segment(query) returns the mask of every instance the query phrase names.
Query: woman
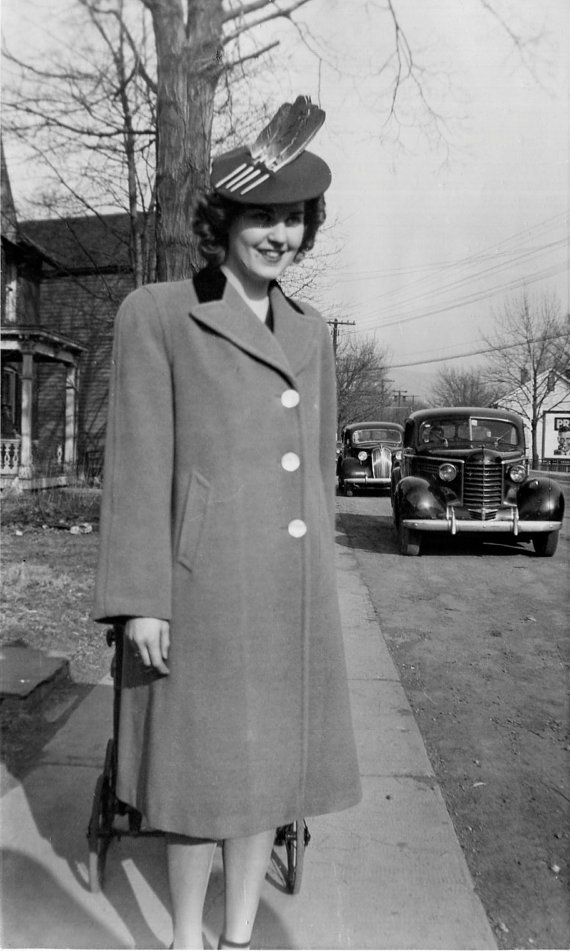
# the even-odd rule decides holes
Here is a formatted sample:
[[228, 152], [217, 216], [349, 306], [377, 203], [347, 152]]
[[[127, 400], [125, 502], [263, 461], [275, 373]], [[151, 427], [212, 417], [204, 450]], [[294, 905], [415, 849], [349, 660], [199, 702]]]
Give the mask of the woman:
[[222, 156], [212, 167], [213, 190], [199, 202], [194, 223], [208, 267], [193, 280], [143, 287], [125, 299], [117, 318], [107, 442], [95, 618], [101, 621], [126, 619], [125, 665], [121, 697], [117, 796], [140, 810], [152, 826], [165, 831], [174, 928], [173, 948], [201, 948], [203, 907], [216, 841], [224, 841], [225, 917], [220, 947], [248, 947], [276, 829], [298, 817], [337, 811], [359, 802], [360, 792], [335, 585], [333, 538], [334, 496], [335, 372], [327, 323], [310, 307], [287, 300], [276, 281], [290, 264], [311, 247], [324, 215], [324, 194], [331, 172], [321, 159], [306, 150], [280, 171], [268, 173], [252, 188], [235, 184], [241, 166], [251, 160], [245, 148]]

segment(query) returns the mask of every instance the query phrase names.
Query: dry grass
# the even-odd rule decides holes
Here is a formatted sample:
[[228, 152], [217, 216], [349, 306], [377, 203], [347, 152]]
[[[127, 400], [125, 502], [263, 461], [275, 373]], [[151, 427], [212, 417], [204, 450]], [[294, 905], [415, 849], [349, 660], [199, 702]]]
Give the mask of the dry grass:
[[2, 526], [26, 529], [48, 527], [67, 528], [80, 523], [98, 523], [100, 502], [100, 490], [95, 488], [67, 488], [32, 492], [15, 493], [6, 489], [2, 494]]
[[[72, 679], [86, 683], [96, 683], [109, 669], [109, 652], [102, 627], [90, 619], [98, 542], [97, 530], [100, 494], [97, 490], [60, 490], [43, 493], [28, 493], [3, 499], [1, 610], [3, 619], [0, 643], [23, 645], [44, 650], [57, 650], [69, 657]], [[77, 526], [88, 526], [94, 530], [86, 534], [73, 534]]]

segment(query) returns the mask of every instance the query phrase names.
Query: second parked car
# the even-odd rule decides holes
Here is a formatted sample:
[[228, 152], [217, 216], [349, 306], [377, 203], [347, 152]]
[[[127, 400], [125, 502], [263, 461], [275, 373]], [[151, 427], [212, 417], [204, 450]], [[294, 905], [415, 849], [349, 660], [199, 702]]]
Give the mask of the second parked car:
[[353, 495], [355, 489], [390, 488], [393, 454], [402, 444], [403, 427], [397, 423], [381, 421], [353, 423], [346, 425], [342, 433], [341, 450], [337, 462], [337, 476], [340, 489], [347, 495]]

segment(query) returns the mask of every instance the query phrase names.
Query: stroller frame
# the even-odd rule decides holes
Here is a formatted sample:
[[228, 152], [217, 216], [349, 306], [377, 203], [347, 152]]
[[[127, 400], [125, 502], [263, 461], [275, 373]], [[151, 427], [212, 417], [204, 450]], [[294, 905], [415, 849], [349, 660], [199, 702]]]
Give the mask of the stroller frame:
[[[164, 832], [143, 826], [143, 817], [139, 811], [119, 799], [116, 794], [117, 767], [122, 673], [124, 645], [123, 641], [124, 625], [118, 622], [106, 632], [107, 644], [115, 648], [111, 669], [113, 680], [113, 734], [107, 744], [103, 768], [95, 784], [90, 818], [87, 831], [89, 889], [94, 893], [103, 890], [107, 853], [113, 839], [119, 840], [123, 837], [162, 837]], [[287, 891], [291, 894], [296, 894], [300, 891], [303, 869], [305, 849], [311, 837], [304, 817], [276, 829], [274, 846], [285, 848], [284, 877]]]

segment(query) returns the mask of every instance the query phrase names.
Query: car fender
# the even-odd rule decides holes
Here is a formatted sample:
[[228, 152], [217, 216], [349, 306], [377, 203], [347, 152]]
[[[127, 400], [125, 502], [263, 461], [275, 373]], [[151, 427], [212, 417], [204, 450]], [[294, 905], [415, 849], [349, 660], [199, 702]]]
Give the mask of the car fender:
[[340, 474], [342, 478], [349, 478], [356, 475], [362, 475], [364, 471], [363, 467], [357, 458], [352, 457], [347, 457], [340, 463]]
[[406, 476], [397, 483], [394, 492], [394, 506], [399, 518], [422, 518], [429, 519], [446, 517], [446, 504], [444, 498], [434, 491], [429, 482], [422, 478], [414, 476]]
[[394, 461], [394, 462], [391, 474], [390, 493], [392, 509], [395, 505], [395, 499], [397, 488], [401, 479], [401, 465], [400, 460]]
[[564, 515], [565, 503], [564, 495], [558, 483], [546, 477], [531, 477], [523, 482], [517, 492], [517, 501], [520, 520], [529, 520], [544, 519], [550, 521], [561, 521]]

